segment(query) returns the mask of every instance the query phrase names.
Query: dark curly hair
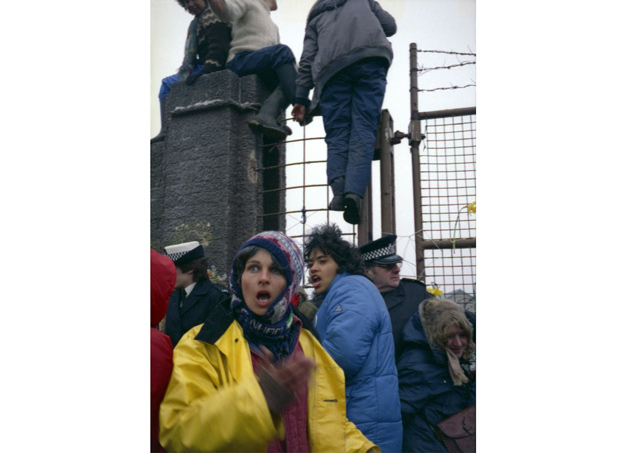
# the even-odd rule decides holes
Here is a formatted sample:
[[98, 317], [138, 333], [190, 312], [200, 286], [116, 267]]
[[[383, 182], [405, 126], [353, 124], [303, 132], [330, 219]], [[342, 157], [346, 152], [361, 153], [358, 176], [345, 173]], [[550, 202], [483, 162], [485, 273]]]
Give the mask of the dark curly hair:
[[327, 225], [321, 225], [313, 228], [305, 242], [304, 247], [304, 257], [307, 264], [310, 256], [314, 249], [320, 249], [323, 253], [331, 256], [338, 266], [338, 272], [347, 272], [354, 275], [363, 275], [363, 264], [359, 249], [342, 238], [342, 232], [336, 224], [332, 223]]

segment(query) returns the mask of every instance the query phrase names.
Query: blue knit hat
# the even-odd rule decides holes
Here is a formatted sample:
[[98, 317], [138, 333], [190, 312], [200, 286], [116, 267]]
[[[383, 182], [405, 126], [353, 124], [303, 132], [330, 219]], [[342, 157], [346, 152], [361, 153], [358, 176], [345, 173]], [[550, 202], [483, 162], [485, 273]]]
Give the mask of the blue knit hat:
[[285, 275], [287, 282], [286, 288], [272, 303], [263, 317], [271, 323], [276, 322], [281, 319], [287, 310], [292, 296], [303, 279], [304, 271], [304, 266], [302, 254], [296, 243], [290, 238], [282, 233], [275, 231], [267, 231], [255, 235], [241, 246], [234, 259], [230, 278], [230, 282], [233, 293], [231, 307], [234, 308], [243, 302], [243, 296], [242, 291], [238, 283], [240, 276], [236, 273], [235, 264], [237, 258], [243, 249], [249, 246], [257, 246], [266, 250], [274, 256], [285, 270]]

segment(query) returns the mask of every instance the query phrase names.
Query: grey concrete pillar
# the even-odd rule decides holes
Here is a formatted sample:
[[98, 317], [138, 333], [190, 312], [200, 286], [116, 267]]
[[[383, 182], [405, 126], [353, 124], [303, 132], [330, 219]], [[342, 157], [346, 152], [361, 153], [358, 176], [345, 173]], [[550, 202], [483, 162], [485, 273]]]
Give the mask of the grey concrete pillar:
[[247, 123], [270, 92], [256, 76], [239, 77], [228, 69], [200, 77], [192, 87], [182, 83], [174, 84], [167, 100], [166, 140], [151, 145], [151, 247], [161, 252], [166, 245], [196, 240], [202, 244], [209, 259], [209, 267], [218, 280], [227, 280], [234, 255], [243, 242], [256, 233], [266, 229], [284, 229], [284, 214], [269, 216], [263, 214], [284, 212], [285, 192], [263, 194], [264, 189], [285, 186], [284, 166], [267, 171], [259, 170], [266, 166], [284, 164], [284, 145], [268, 146], [250, 130]]

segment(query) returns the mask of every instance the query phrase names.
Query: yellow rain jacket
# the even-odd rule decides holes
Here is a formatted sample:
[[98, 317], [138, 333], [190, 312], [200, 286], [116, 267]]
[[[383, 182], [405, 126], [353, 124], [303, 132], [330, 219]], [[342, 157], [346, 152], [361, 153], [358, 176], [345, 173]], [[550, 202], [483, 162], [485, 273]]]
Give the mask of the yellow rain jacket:
[[[170, 382], [160, 409], [160, 442], [168, 452], [265, 452], [268, 444], [277, 437], [284, 438], [284, 428], [280, 417], [272, 418], [264, 396], [253, 370], [250, 348], [238, 321], [233, 321], [220, 338], [212, 344], [194, 339], [203, 326], [197, 326], [184, 335], [174, 351], [174, 367]], [[379, 448], [371, 442], [346, 418], [344, 373], [309, 331], [302, 329], [298, 340], [305, 354], [316, 362], [317, 366], [309, 382], [308, 393], [308, 439], [311, 452], [380, 452]]]

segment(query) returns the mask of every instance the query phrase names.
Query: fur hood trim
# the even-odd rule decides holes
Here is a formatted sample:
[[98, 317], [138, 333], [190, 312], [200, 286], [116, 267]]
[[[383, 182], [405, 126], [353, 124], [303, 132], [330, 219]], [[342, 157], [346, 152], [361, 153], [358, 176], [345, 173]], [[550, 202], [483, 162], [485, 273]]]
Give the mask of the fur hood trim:
[[460, 385], [468, 380], [463, 371], [460, 365], [459, 360], [453, 352], [445, 346], [446, 339], [445, 332], [448, 325], [455, 324], [463, 331], [468, 339], [468, 342], [464, 352], [462, 358], [467, 360], [471, 357], [475, 347], [471, 323], [467, 320], [464, 311], [458, 304], [453, 301], [446, 299], [431, 298], [426, 300], [419, 305], [419, 316], [427, 339], [431, 349], [444, 351], [447, 355], [450, 372], [455, 385]]

